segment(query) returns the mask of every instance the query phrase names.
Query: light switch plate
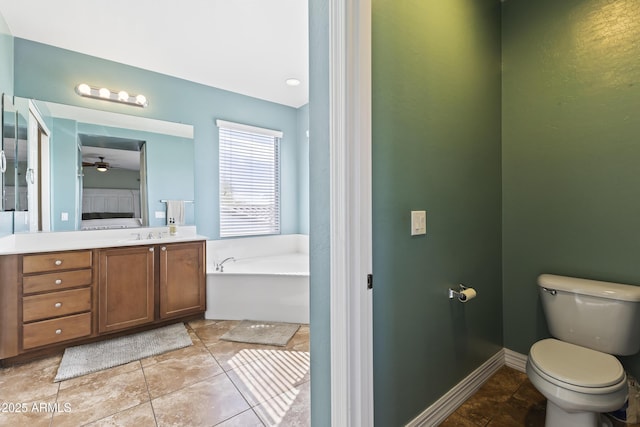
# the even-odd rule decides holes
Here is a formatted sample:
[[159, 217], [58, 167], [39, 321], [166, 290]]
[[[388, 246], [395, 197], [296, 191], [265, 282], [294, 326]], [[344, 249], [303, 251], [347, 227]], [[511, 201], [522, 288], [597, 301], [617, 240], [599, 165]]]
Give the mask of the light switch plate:
[[68, 212], [61, 212], [61, 221], [67, 221], [69, 220], [69, 216]]
[[411, 211], [411, 235], [426, 235], [426, 211]]
[[161, 219], [166, 218], [166, 213], [163, 211], [155, 211], [155, 218], [157, 219]]

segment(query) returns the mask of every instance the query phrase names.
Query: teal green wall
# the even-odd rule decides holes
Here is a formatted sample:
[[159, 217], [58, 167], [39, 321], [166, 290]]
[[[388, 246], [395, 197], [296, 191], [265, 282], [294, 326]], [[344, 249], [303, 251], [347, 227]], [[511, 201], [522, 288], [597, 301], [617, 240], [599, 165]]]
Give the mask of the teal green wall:
[[[14, 40], [4, 18], [0, 12], [0, 94], [5, 93], [9, 95], [13, 95], [13, 84], [14, 44]], [[0, 212], [0, 237], [13, 233], [13, 214], [5, 212]]]
[[[22, 97], [111, 111], [194, 125], [195, 133], [195, 219], [199, 233], [214, 238], [219, 238], [218, 189], [218, 132], [214, 120], [219, 119], [284, 131], [284, 137], [281, 143], [281, 230], [283, 234], [299, 232], [298, 166], [297, 109], [133, 67], [22, 39], [15, 37], [15, 94]], [[116, 89], [123, 88], [132, 93], [144, 93], [149, 100], [149, 106], [144, 109], [79, 97], [73, 90], [80, 81]], [[170, 162], [170, 156], [165, 156], [163, 162]], [[173, 155], [181, 155], [176, 150]]]
[[[503, 7], [503, 219], [503, 261], [504, 335], [506, 347], [525, 354], [537, 339], [549, 336], [536, 291], [536, 278], [541, 273], [550, 273], [640, 285], [638, 258], [640, 251], [640, 175], [638, 165], [640, 153], [640, 3], [636, 0], [537, 0], [507, 0]], [[640, 375], [640, 357], [624, 359], [625, 364], [636, 376]]]
[[[373, 230], [374, 392], [375, 424], [381, 426], [401, 426], [414, 418], [461, 380], [502, 348], [500, 104], [500, 2], [496, 0], [415, 0], [411, 1], [377, 0], [373, 2], [372, 67], [373, 89]], [[476, 288], [479, 297], [465, 304], [448, 299], [448, 289], [461, 283]], [[410, 210], [427, 210], [427, 236], [410, 236]]]

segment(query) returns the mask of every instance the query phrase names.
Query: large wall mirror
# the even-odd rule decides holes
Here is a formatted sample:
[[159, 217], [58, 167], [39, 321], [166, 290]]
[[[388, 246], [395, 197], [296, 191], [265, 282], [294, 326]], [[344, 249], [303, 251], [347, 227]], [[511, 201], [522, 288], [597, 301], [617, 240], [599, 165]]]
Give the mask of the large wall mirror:
[[8, 173], [3, 173], [4, 196], [2, 210], [14, 212], [14, 232], [89, 230], [166, 226], [166, 200], [184, 202], [184, 224], [194, 225], [194, 158], [193, 127], [188, 125], [16, 97], [5, 111], [8, 116], [15, 118], [14, 135], [5, 128], [4, 148], [9, 147], [11, 152], [6, 161]]
[[88, 229], [112, 227], [134, 228], [148, 225], [148, 214], [142, 210], [143, 199], [147, 199], [145, 148], [146, 141], [90, 134], [80, 133], [78, 137], [79, 145], [78, 147], [82, 173], [79, 177], [78, 187], [80, 191], [81, 207], [81, 229]]

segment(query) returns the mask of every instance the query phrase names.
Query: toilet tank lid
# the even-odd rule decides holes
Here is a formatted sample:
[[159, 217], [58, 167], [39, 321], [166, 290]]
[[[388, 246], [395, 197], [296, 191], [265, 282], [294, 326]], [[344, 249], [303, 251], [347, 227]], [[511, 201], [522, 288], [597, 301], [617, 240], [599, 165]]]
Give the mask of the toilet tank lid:
[[543, 274], [538, 277], [538, 286], [563, 291], [593, 296], [610, 299], [636, 302], [640, 302], [640, 286], [600, 281], [547, 274]]

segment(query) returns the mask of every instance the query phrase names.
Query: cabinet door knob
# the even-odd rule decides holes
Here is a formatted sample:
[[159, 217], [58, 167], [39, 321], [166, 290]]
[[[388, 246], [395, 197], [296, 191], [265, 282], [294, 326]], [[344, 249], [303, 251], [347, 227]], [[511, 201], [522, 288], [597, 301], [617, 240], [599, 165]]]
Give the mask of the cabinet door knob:
[[60, 308], [62, 305], [62, 303], [58, 302], [59, 303], [55, 303], [54, 306], [56, 308]]
[[166, 251], [166, 247], [164, 246], [162, 246], [161, 249], [162, 251]]
[[59, 335], [62, 333], [62, 329], [58, 329], [54, 332]]
[[62, 260], [59, 260], [59, 259], [55, 261], [55, 265], [58, 266], [60, 266], [62, 264]]
[[150, 247], [149, 250], [150, 252], [154, 252], [154, 248], [152, 247]]
[[60, 279], [56, 279], [55, 282], [56, 285], [58, 285], [62, 284], [62, 280]]

